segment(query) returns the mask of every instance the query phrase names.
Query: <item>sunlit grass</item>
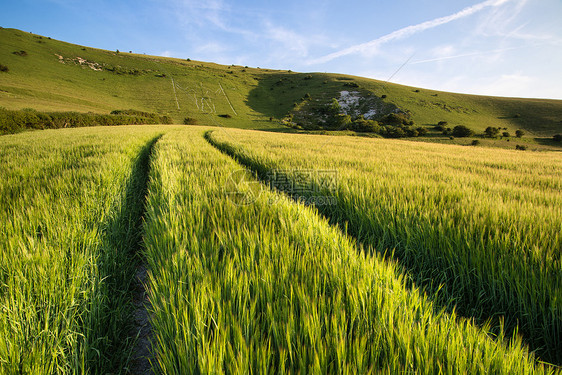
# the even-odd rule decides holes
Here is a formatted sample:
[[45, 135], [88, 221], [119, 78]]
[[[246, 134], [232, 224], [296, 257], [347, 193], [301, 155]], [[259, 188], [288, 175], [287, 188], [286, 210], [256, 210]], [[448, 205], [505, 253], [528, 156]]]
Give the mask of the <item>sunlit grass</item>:
[[[545, 371], [535, 364], [517, 338], [508, 345], [508, 338], [491, 339], [492, 333], [439, 309], [416, 289], [410, 289], [396, 265], [369, 251], [362, 252], [354, 242], [317, 214], [315, 210], [296, 203], [281, 195], [264, 190], [254, 203], [243, 206], [237, 205], [225, 195], [226, 180], [240, 166], [205, 142], [202, 128], [190, 131], [168, 133], [156, 144], [150, 178], [145, 229], [146, 255], [151, 272], [150, 295], [156, 364], [161, 373], [172, 374], [197, 373], [404, 373], [528, 373]], [[256, 139], [254, 135], [240, 132], [235, 135]]]
[[384, 140], [285, 135], [230, 130], [213, 132], [210, 139], [265, 177], [265, 173], [276, 169], [287, 170], [289, 179], [295, 179], [294, 171], [301, 169], [332, 169], [337, 171], [339, 181], [336, 191], [309, 192], [304, 194], [329, 194], [336, 198], [337, 205], [318, 207], [324, 214], [362, 242], [373, 246], [381, 253], [388, 252], [404, 267], [412, 281], [432, 294], [438, 290], [437, 300], [441, 306], [455, 307], [462, 315], [475, 318], [480, 323], [487, 321], [497, 331], [502, 321], [509, 332], [518, 328], [527, 343], [545, 359], [557, 363], [562, 363], [562, 266], [560, 254], [562, 239], [562, 155], [555, 153], [530, 153]]
[[0, 289], [0, 374], [24, 374], [109, 373], [126, 365], [131, 341], [126, 339], [129, 334], [130, 287], [136, 262], [134, 251], [140, 238], [135, 224], [142, 213], [142, 193], [147, 157], [152, 143], [159, 133], [158, 128], [73, 129], [37, 132], [0, 137]]

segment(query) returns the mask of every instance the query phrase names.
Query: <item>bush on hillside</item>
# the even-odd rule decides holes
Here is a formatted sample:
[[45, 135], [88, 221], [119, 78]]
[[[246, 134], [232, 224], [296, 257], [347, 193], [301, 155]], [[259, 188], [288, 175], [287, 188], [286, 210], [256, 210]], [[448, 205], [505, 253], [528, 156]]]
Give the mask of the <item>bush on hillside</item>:
[[7, 66], [0, 64], [0, 72], [8, 72], [9, 70], [9, 68]]
[[517, 133], [515, 133], [517, 138], [520, 138], [526, 133], [522, 130], [520, 129], [515, 132]]
[[511, 136], [509, 132], [505, 131], [502, 133], [503, 138], [504, 137], [509, 138]]
[[396, 114], [397, 113], [392, 113], [383, 117], [380, 121], [382, 123], [385, 125], [389, 125], [398, 126], [402, 125], [409, 126], [414, 124], [415, 123], [411, 120], [405, 115], [400, 113]]
[[480, 144], [480, 141], [478, 140], [473, 140], [471, 144], [471, 145], [476, 146]]
[[14, 51], [13, 54], [19, 56], [23, 57], [28, 55], [26, 51], [22, 50], [18, 51]]
[[219, 114], [218, 116], [222, 118], [231, 118], [233, 117], [229, 114]]
[[463, 125], [458, 125], [457, 127], [456, 125], [452, 131], [452, 135], [456, 137], [468, 137], [473, 135], [474, 133], [471, 129]]
[[189, 117], [185, 117], [183, 121], [183, 124], [188, 125], [197, 125], [198, 123], [197, 119]]
[[553, 140], [556, 142], [562, 142], [562, 134], [557, 134], [553, 136]]
[[516, 145], [516, 150], [518, 150], [525, 151], [527, 148], [527, 146], [523, 145]]
[[427, 135], [428, 131], [426, 128], [422, 127], [417, 127], [416, 129], [417, 131], [419, 136], [423, 136]]
[[373, 120], [369, 120], [365, 119], [361, 116], [361, 117], [357, 119], [349, 124], [348, 129], [351, 130], [358, 132], [368, 132], [379, 133], [381, 130], [379, 123]]
[[495, 138], [499, 133], [499, 129], [498, 128], [489, 126], [489, 127], [486, 128], [484, 134], [485, 132], [485, 135], [491, 138]]

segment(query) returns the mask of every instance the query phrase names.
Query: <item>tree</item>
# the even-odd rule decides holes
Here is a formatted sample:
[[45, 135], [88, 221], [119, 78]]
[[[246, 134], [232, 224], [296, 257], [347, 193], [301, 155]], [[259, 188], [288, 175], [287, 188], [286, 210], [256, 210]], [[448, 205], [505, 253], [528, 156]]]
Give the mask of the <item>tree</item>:
[[510, 133], [506, 131], [505, 130], [502, 134], [502, 136], [508, 138], [510, 137]]
[[456, 137], [468, 137], [474, 134], [474, 132], [469, 128], [463, 125], [457, 125], [459, 126], [455, 126], [452, 132], [452, 135]]
[[520, 129], [515, 132], [517, 133], [515, 133], [517, 138], [520, 138], [526, 133], [522, 130]]
[[488, 137], [493, 138], [495, 138], [499, 133], [499, 129], [495, 127], [490, 127], [490, 126], [486, 128], [485, 133]]

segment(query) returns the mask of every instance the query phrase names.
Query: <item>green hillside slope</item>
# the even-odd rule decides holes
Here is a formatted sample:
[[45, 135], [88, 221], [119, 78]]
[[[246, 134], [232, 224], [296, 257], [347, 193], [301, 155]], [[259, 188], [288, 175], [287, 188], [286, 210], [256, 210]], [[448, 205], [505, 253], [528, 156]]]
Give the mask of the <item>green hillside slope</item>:
[[505, 128], [513, 133], [517, 129], [524, 129], [531, 136], [547, 137], [562, 132], [562, 100], [504, 98], [448, 93], [415, 88], [358, 77], [320, 73], [309, 74], [234, 66], [95, 49], [71, 44], [13, 29], [0, 29], [0, 65], [7, 67], [8, 71], [0, 71], [0, 106], [10, 109], [32, 108], [47, 111], [71, 111], [106, 113], [116, 109], [133, 109], [170, 115], [178, 123], [189, 117], [206, 124], [259, 129], [285, 129], [278, 121], [302, 106], [304, 99], [308, 100], [308, 108], [326, 106], [335, 98], [341, 100], [345, 94], [358, 99], [363, 106], [378, 105], [382, 108], [394, 108], [409, 115], [417, 126], [432, 126], [441, 121], [447, 121], [450, 127], [465, 125], [479, 132], [490, 126]]

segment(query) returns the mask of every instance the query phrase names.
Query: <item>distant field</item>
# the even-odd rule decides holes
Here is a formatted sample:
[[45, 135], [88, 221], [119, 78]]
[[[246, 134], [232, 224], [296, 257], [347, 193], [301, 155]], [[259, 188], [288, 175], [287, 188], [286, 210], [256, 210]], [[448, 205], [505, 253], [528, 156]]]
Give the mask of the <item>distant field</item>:
[[32, 108], [41, 111], [64, 111], [93, 112], [107, 114], [113, 110], [131, 109], [171, 116], [175, 123], [182, 123], [187, 116], [202, 125], [274, 130], [291, 130], [279, 122], [308, 94], [311, 101], [320, 105], [339, 97], [342, 91], [350, 91], [366, 97], [385, 97], [383, 101], [409, 113], [416, 125], [430, 128], [440, 121], [447, 121], [450, 127], [465, 125], [480, 133], [488, 126], [501, 127], [514, 134], [517, 129], [524, 129], [530, 137], [549, 137], [562, 131], [562, 101], [556, 100], [502, 98], [457, 94], [414, 88], [365, 78], [323, 73], [302, 73], [237, 66], [227, 66], [196, 61], [150, 56], [133, 53], [102, 50], [70, 44], [13, 29], [0, 29], [0, 64], [8, 68], [7, 72], [0, 72], [0, 106], [10, 109]]

